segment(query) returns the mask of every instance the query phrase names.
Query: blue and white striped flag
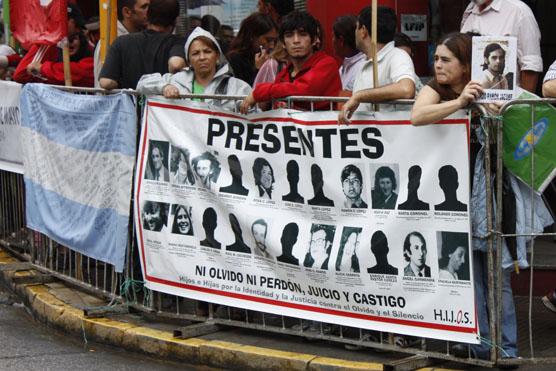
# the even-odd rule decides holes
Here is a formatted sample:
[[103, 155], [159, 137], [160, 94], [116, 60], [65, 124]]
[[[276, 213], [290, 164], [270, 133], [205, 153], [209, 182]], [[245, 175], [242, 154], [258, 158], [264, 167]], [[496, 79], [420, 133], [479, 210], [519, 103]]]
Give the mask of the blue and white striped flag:
[[136, 111], [133, 99], [126, 95], [99, 96], [71, 94], [40, 84], [27, 84], [21, 92], [21, 134], [26, 192], [26, 208], [27, 226], [44, 234], [56, 241], [85, 255], [114, 265], [118, 272], [123, 271], [128, 232], [132, 176], [134, 164], [136, 133]]

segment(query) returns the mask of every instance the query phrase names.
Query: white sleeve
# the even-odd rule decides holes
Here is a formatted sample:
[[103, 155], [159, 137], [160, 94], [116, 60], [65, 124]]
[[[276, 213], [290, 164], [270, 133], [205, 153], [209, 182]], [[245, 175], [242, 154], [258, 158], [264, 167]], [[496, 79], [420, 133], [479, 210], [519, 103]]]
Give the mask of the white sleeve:
[[409, 54], [404, 51], [399, 49], [395, 49], [396, 54], [395, 55], [390, 66], [390, 78], [393, 83], [396, 83], [403, 79], [409, 79], [415, 83], [415, 71], [414, 67], [413, 62]]
[[162, 95], [162, 91], [164, 87], [171, 82], [172, 74], [168, 73], [162, 76], [160, 73], [154, 73], [141, 76], [136, 89], [139, 93], [147, 95]]
[[520, 65], [520, 70], [525, 70], [539, 72], [543, 72], [543, 63], [541, 55], [540, 44], [541, 37], [538, 25], [531, 11], [530, 10], [524, 12], [519, 22], [519, 26], [517, 38], [518, 46], [518, 61]]
[[551, 81], [552, 80], [556, 80], [556, 62], [555, 60], [549, 68], [544, 78], [543, 82]]

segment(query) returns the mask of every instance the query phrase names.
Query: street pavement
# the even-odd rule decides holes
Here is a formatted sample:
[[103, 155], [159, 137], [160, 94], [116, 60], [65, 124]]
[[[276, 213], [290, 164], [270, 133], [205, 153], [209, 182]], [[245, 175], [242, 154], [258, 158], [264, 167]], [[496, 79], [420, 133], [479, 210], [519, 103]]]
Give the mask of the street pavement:
[[123, 350], [93, 343], [47, 328], [42, 324], [35, 321], [27, 312], [23, 305], [19, 303], [0, 285], [0, 370], [111, 370], [153, 371], [158, 370], [183, 370], [212, 371], [217, 369], [201, 366], [188, 365], [183, 363], [159, 360]]

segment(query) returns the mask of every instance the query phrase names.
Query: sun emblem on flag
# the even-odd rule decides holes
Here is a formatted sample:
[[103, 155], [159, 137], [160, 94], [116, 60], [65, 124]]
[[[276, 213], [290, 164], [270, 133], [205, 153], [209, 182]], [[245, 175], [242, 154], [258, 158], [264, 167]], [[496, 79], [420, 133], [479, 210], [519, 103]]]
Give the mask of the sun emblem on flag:
[[528, 156], [532, 151], [533, 149], [545, 134], [548, 127], [548, 118], [542, 118], [530, 129], [526, 133], [519, 142], [514, 152], [514, 160], [521, 160]]

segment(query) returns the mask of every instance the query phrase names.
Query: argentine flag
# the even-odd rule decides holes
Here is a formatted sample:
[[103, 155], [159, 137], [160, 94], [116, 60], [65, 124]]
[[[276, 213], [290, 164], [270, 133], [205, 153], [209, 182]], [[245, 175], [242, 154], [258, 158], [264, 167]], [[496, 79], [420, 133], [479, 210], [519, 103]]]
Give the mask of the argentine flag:
[[106, 96], [72, 94], [41, 84], [26, 84], [21, 93], [21, 143], [23, 155], [26, 196], [26, 210], [27, 226], [46, 235], [59, 243], [85, 255], [114, 265], [117, 272], [123, 271], [127, 241], [133, 168], [135, 160], [136, 122], [135, 101], [128, 95], [121, 94]]

